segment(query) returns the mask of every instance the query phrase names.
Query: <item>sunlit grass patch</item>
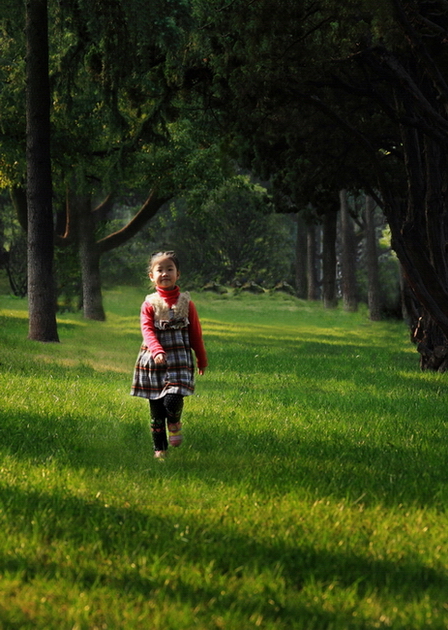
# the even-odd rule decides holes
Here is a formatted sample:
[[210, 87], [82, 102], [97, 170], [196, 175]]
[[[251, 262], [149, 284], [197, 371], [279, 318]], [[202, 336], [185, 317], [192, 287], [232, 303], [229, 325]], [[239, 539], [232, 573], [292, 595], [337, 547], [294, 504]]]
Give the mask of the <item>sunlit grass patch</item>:
[[27, 342], [26, 303], [0, 297], [0, 384], [2, 395], [0, 406], [0, 627], [34, 629], [112, 628], [203, 629], [354, 630], [380, 628], [419, 630], [447, 627], [448, 553], [445, 542], [447, 522], [446, 376], [418, 372], [418, 358], [402, 323], [371, 323], [364, 313], [330, 312], [287, 296], [229, 296], [193, 295], [203, 324], [210, 365], [204, 377], [198, 378], [196, 394], [185, 401], [184, 422], [185, 443], [162, 463], [152, 459], [147, 402], [129, 396], [131, 375], [140, 342], [139, 311], [145, 290], [121, 289], [106, 293], [107, 323], [86, 322], [80, 314], [66, 313], [58, 316], [61, 344]]

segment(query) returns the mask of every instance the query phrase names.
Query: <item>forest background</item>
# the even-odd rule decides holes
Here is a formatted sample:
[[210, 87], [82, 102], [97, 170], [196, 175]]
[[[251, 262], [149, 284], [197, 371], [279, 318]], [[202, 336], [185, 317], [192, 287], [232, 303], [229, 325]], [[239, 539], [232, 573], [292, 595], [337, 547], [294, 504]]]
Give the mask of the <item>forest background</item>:
[[[255, 290], [282, 288], [333, 307], [340, 295], [347, 310], [355, 310], [359, 299], [368, 300], [372, 318], [404, 309], [424, 367], [445, 371], [447, 357], [448, 307], [445, 214], [447, 113], [444, 105], [448, 92], [445, 82], [447, 8], [443, 1], [362, 3], [309, 2], [164, 0], [147, 4], [140, 1], [86, 4], [83, 0], [27, 2], [23, 5], [2, 0], [0, 177], [3, 190], [0, 228], [2, 263], [15, 292], [28, 293], [31, 340], [58, 340], [54, 294], [70, 309], [78, 297], [87, 319], [104, 319], [100, 268], [108, 282], [134, 281], [143, 275], [149, 248], [177, 247], [185, 264], [185, 278], [193, 287], [224, 285]], [[386, 241], [378, 268], [379, 237]], [[27, 272], [21, 269], [27, 250]]]

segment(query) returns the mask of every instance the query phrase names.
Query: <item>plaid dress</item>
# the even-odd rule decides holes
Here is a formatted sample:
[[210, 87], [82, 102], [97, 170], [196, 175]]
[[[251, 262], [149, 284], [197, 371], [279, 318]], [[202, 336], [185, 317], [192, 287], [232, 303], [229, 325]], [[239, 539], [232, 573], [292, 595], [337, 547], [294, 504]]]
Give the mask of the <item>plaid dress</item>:
[[146, 344], [141, 345], [134, 370], [131, 394], [137, 396], [149, 399], [156, 399], [161, 398], [168, 394], [179, 394], [185, 396], [193, 394], [194, 390], [194, 363], [190, 345], [188, 311], [190, 299], [188, 293], [181, 293], [177, 303], [170, 309], [165, 301], [157, 294], [151, 294], [145, 299], [154, 307], [154, 322], [156, 337], [166, 353], [167, 365], [156, 364]]

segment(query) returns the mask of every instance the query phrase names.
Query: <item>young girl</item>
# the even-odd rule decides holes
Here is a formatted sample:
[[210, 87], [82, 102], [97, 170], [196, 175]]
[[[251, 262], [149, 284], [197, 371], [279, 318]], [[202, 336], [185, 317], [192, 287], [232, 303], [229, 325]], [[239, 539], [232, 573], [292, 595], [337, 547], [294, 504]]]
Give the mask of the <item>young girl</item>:
[[[151, 257], [149, 265], [149, 276], [157, 291], [147, 296], [141, 308], [140, 318], [143, 341], [135, 366], [131, 395], [149, 399], [152, 432], [155, 458], [164, 458], [169, 444], [178, 447], [182, 442], [181, 423], [184, 396], [194, 394], [194, 367], [191, 349], [195, 352], [199, 374], [203, 376], [207, 363], [207, 358], [197, 311], [188, 293], [181, 293], [176, 283], [180, 275], [178, 258], [173, 251], [158, 252]], [[167, 439], [166, 424], [168, 427], [169, 439]]]

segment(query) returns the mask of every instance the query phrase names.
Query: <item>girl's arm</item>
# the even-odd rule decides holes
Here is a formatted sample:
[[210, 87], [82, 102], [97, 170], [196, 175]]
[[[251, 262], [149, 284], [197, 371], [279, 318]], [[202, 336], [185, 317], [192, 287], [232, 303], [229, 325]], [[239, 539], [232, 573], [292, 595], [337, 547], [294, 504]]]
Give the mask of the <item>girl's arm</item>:
[[165, 360], [165, 352], [157, 338], [154, 325], [154, 308], [146, 301], [142, 304], [140, 316], [141, 329], [143, 337], [143, 341], [150, 351], [151, 354], [154, 359], [159, 358], [158, 355], [162, 355], [161, 359], [155, 361], [162, 364]]
[[194, 303], [190, 300], [189, 307], [189, 330], [190, 344], [195, 353], [197, 361], [197, 366], [200, 374], [203, 374], [208, 364], [206, 350], [203, 342], [202, 331], [197, 311]]

